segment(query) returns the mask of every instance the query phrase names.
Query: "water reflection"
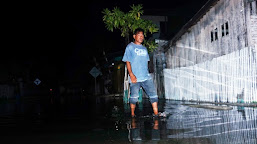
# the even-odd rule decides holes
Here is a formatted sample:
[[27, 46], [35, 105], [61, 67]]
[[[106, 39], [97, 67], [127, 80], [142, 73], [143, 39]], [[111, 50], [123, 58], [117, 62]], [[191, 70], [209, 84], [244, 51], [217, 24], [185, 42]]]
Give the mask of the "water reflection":
[[226, 111], [222, 110], [212, 110], [200, 108], [195, 108], [175, 103], [171, 101], [167, 101], [165, 111], [173, 115], [167, 119], [167, 129], [179, 130], [183, 129], [187, 131], [183, 131], [175, 134], [168, 135], [168, 138], [175, 138], [179, 139], [186, 138], [207, 138], [211, 140], [211, 143], [217, 144], [226, 143], [257, 143], [256, 138], [257, 140], [257, 115], [256, 108], [246, 107], [235, 107], [231, 110]]
[[128, 136], [130, 143], [133, 139], [133, 141], [138, 140], [142, 140], [140, 133], [140, 128], [137, 127], [136, 120], [135, 118], [132, 118], [131, 123], [131, 127], [129, 131], [129, 136]]
[[[150, 119], [138, 118], [131, 118], [131, 120], [129, 124], [128, 125], [128, 131], [129, 129], [128, 136], [129, 142], [135, 142], [139, 143], [139, 141], [156, 141], [156, 142], [160, 140], [161, 135], [161, 131], [159, 128], [159, 119], [157, 118], [155, 118], [151, 121]], [[152, 123], [149, 126], [149, 122], [150, 122]]]
[[[52, 135], [47, 134], [54, 130], [54, 135], [75, 135], [81, 138], [82, 141], [99, 141], [99, 143], [106, 143], [111, 142], [116, 143], [176, 143], [204, 144], [241, 143], [256, 143], [257, 133], [257, 117], [256, 108], [235, 106], [232, 110], [215, 110], [191, 107], [179, 101], [159, 100], [159, 111], [167, 113], [167, 117], [152, 118], [152, 106], [147, 99], [137, 105], [136, 114], [137, 118], [131, 118], [129, 105], [123, 104], [122, 98], [99, 98], [95, 99], [89, 99], [82, 101], [70, 101], [66, 99], [62, 101], [51, 101], [50, 99], [5, 103], [0, 103], [0, 126], [3, 133], [2, 138], [8, 136], [15, 140], [14, 131], [17, 137], [22, 133], [28, 137], [26, 141], [30, 141], [31, 130], [35, 137], [35, 141], [42, 135], [46, 136], [46, 141], [51, 140]], [[71, 139], [75, 137], [68, 137]]]
[[218, 110], [212, 109], [196, 108], [185, 105], [181, 102], [175, 101], [166, 101], [163, 105], [163, 111], [168, 114], [168, 118], [161, 118], [155, 119], [150, 116], [146, 115], [134, 118], [131, 119], [128, 132], [128, 139], [133, 142], [140, 143], [146, 143], [150, 141], [153, 143], [158, 143], [158, 141], [164, 143], [179, 143], [202, 144], [215, 144], [246, 143], [253, 144], [257, 143], [257, 117], [256, 108], [250, 107], [244, 107], [236, 106], [231, 110]]

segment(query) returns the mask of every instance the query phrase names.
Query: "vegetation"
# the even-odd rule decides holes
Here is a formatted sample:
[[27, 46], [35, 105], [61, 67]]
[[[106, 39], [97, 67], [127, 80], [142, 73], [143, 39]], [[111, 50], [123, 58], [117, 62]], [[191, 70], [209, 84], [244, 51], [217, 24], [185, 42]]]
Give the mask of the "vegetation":
[[[131, 33], [132, 34], [135, 29], [140, 27], [140, 28], [144, 29], [146, 38], [149, 33], [152, 34], [159, 31], [157, 27], [153, 22], [149, 20], [145, 20], [140, 18], [143, 14], [143, 9], [142, 5], [132, 5], [130, 11], [126, 13], [122, 11], [117, 7], [116, 7], [112, 10], [107, 9], [107, 8], [102, 11], [103, 15], [104, 14], [103, 18], [103, 22], [105, 23], [107, 30], [113, 32], [115, 28], [121, 31], [121, 36], [125, 38], [127, 45], [130, 41], [129, 37]], [[143, 45], [147, 47], [148, 51], [151, 52], [156, 48], [157, 48], [157, 44], [153, 40], [149, 40], [145, 39]]]

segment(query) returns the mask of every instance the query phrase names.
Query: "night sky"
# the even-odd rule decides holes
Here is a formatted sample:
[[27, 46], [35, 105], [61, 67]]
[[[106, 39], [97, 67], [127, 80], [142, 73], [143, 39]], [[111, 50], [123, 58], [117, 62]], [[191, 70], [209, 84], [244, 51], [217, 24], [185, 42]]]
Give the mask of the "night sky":
[[111, 9], [116, 6], [120, 8], [124, 11], [129, 11], [132, 4], [143, 4], [144, 15], [150, 14], [153, 15], [164, 15], [171, 16], [169, 28], [173, 31], [167, 37], [169, 40], [208, 0], [182, 0], [178, 1], [172, 0], [167, 1], [161, 0], [155, 1], [137, 0], [123, 1], [115, 0], [109, 1], [99, 0], [101, 1], [67, 2], [54, 2], [48, 3], [44, 2], [10, 3], [5, 5], [6, 9], [2, 19], [5, 25], [2, 29], [4, 32], [4, 40], [5, 46], [1, 48], [1, 66], [6, 73], [12, 73], [15, 75], [21, 75], [26, 71], [30, 71], [30, 78], [40, 77], [43, 79], [52, 79], [50, 80], [63, 79], [75, 80], [82, 79], [86, 80], [90, 76], [88, 72], [95, 64], [93, 58], [101, 59], [103, 49], [107, 54], [125, 50], [123, 39], [120, 35], [119, 31], [110, 32], [106, 30], [104, 23], [102, 21], [102, 11], [105, 7]]

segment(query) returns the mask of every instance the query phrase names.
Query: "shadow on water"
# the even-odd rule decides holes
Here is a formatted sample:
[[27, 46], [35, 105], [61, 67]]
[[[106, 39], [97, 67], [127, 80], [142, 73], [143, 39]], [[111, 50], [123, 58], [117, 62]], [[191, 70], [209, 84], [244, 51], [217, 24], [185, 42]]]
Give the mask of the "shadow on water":
[[233, 143], [256, 143], [257, 131], [256, 109], [248, 107], [235, 107], [231, 110], [224, 111], [190, 107], [178, 101], [171, 101], [160, 99], [159, 104], [159, 111], [166, 113], [167, 117], [152, 118], [152, 106], [147, 99], [143, 99], [142, 103], [137, 104], [136, 112], [137, 118], [130, 118], [130, 108], [128, 104], [123, 104], [122, 97], [93, 97], [95, 96], [79, 97], [69, 97], [61, 97], [56, 99], [48, 98], [26, 99], [26, 100], [2, 103], [0, 103], [0, 135], [1, 143], [44, 143], [57, 143], [66, 144], [70, 143], [74, 144], [81, 143], [115, 143], [119, 144], [126, 143], [138, 143], [143, 144], [147, 143], [156, 144], [172, 143], [177, 144], [210, 144]]

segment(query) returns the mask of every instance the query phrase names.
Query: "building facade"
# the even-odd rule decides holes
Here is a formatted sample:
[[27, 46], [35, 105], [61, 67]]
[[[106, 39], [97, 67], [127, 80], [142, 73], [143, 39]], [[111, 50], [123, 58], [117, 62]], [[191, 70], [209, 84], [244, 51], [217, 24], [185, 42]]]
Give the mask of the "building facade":
[[179, 100], [191, 100], [217, 102], [257, 102], [256, 92], [257, 94], [257, 60], [256, 56], [257, 38], [257, 19], [256, 0], [209, 0], [198, 12], [177, 34], [170, 42], [169, 46], [165, 50], [165, 55], [167, 67], [164, 72], [165, 98]]

